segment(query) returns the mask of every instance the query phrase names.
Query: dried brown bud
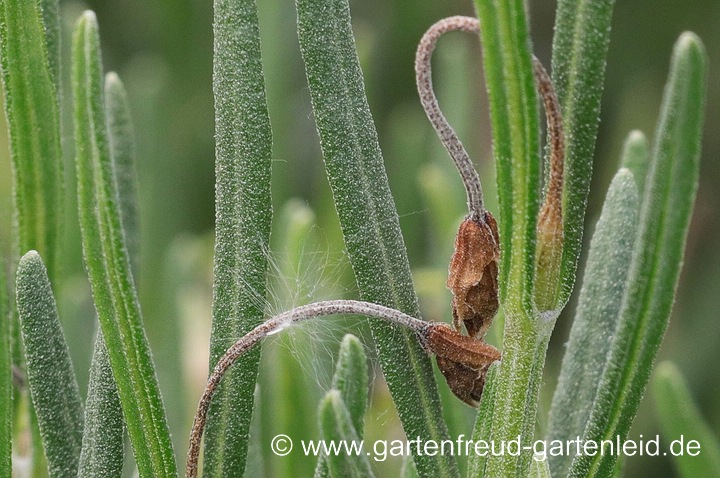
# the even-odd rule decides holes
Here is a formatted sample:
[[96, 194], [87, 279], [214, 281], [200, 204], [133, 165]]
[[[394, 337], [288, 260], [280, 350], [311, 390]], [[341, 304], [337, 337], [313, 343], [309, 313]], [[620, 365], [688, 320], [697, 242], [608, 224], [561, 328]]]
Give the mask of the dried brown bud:
[[536, 260], [535, 301], [539, 311], [555, 310], [558, 306], [561, 283], [561, 269], [564, 237], [563, 230], [563, 216], [562, 203], [564, 176], [564, 162], [565, 150], [562, 118], [559, 103], [551, 79], [539, 61], [535, 59], [534, 68], [538, 89], [542, 97], [547, 118], [550, 151], [548, 180], [545, 190], [545, 198], [538, 217]]
[[500, 359], [501, 355], [497, 349], [485, 343], [459, 333], [444, 324], [434, 323], [428, 327], [425, 343], [426, 348], [436, 355], [436, 359], [439, 369], [445, 377], [449, 387], [457, 397], [469, 405], [474, 407], [478, 405], [483, 389], [488, 368], [494, 362]]
[[470, 337], [481, 340], [488, 328], [499, 307], [498, 290], [498, 265], [500, 253], [497, 224], [490, 211], [483, 211], [483, 216], [477, 219], [471, 216], [465, 219], [458, 230], [455, 243], [455, 250], [450, 263], [447, 286], [453, 294], [452, 307], [454, 328], [459, 332], [464, 325]]

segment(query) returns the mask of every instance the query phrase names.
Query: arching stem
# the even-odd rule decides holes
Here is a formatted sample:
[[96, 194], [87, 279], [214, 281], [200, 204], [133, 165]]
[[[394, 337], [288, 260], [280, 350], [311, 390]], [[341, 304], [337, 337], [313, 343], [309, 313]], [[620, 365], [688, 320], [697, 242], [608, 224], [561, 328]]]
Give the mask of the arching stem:
[[186, 465], [186, 478], [196, 478], [198, 473], [198, 463], [200, 446], [208, 412], [212, 397], [225, 373], [242, 355], [265, 338], [300, 322], [329, 315], [348, 314], [361, 315], [384, 320], [410, 329], [415, 332], [419, 342], [428, 353], [435, 354], [452, 369], [451, 375], [445, 374], [449, 385], [457, 396], [472, 405], [476, 405], [475, 398], [479, 397], [488, 367], [495, 361], [500, 359], [500, 353], [493, 347], [459, 334], [443, 323], [430, 322], [415, 318], [394, 309], [371, 303], [351, 300], [331, 300], [301, 306], [278, 315], [261, 324], [233, 344], [220, 359], [210, 375], [196, 412], [189, 441]]
[[482, 188], [479, 176], [472, 163], [468, 154], [457, 135], [439, 108], [438, 101], [433, 89], [431, 71], [431, 57], [439, 38], [446, 33], [453, 31], [479, 32], [479, 21], [475, 18], [463, 16], [453, 16], [441, 20], [431, 26], [423, 36], [417, 48], [415, 66], [417, 87], [421, 103], [427, 116], [458, 169], [466, 189], [469, 215], [476, 219], [483, 217], [484, 208]]
[[[482, 188], [479, 176], [459, 138], [441, 111], [432, 85], [431, 62], [432, 54], [440, 37], [449, 32], [460, 31], [478, 34], [480, 30], [479, 20], [473, 17], [461, 16], [453, 16], [441, 20], [432, 25], [423, 36], [418, 46], [415, 64], [417, 87], [421, 103], [427, 116], [458, 169], [466, 189], [469, 214], [473, 219], [483, 218], [484, 208]], [[559, 104], [550, 78], [537, 58], [533, 57], [534, 71], [539, 92], [542, 98], [546, 114], [550, 139], [550, 150], [551, 154], [549, 179], [546, 190], [546, 202], [550, 200], [554, 202], [561, 198], [563, 183], [564, 146], [562, 122]], [[552, 195], [553, 199], [547, 199]]]

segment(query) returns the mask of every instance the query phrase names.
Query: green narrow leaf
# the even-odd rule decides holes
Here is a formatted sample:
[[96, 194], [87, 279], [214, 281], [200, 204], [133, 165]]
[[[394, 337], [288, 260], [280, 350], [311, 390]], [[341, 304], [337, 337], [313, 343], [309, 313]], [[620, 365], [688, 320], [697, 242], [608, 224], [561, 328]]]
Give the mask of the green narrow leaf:
[[[367, 408], [368, 391], [368, 382], [367, 359], [363, 346], [359, 339], [353, 335], [347, 334], [342, 340], [332, 384], [332, 388], [339, 391], [341, 398], [347, 409], [358, 438], [362, 441], [364, 434], [364, 421]], [[326, 456], [322, 454], [319, 458], [315, 473], [316, 478], [328, 476], [328, 468]]]
[[530, 472], [527, 478], [551, 478], [551, 473], [549, 463], [546, 458], [544, 461], [533, 459]]
[[[583, 436], [587, 422], [594, 408], [604, 405], [596, 402], [598, 388], [612, 349], [612, 339], [618, 327], [619, 312], [634, 248], [638, 222], [639, 198], [633, 175], [628, 169], [621, 168], [610, 185], [601, 215], [592, 238], [576, 314], [570, 334], [551, 408], [547, 436], [548, 440], [570, 440]], [[568, 454], [549, 456], [552, 471], [555, 476], [567, 476], [573, 456]]]
[[162, 402], [151, 356], [143, 328], [140, 308], [132, 277], [124, 240], [116, 181], [114, 177], [103, 100], [102, 72], [99, 39], [95, 15], [88, 11], [78, 21], [73, 37], [73, 80], [78, 204], [84, 255], [100, 324], [106, 345], [140, 475], [144, 477], [177, 476], [177, 470]]
[[[214, 63], [213, 86], [215, 102], [216, 132], [216, 234], [210, 369], [237, 337], [241, 337], [263, 320], [264, 311], [257, 298], [265, 298], [266, 292], [267, 252], [272, 214], [270, 192], [271, 148], [272, 139], [262, 69], [256, 1], [252, 0], [214, 0]], [[205, 434], [204, 477], [241, 477], [245, 466], [254, 391], [260, 354], [259, 348], [245, 355], [226, 375], [213, 398]]]
[[[323, 438], [327, 444], [334, 443], [338, 445], [345, 443], [348, 447], [352, 444], [359, 446], [362, 440], [355, 429], [351, 415], [342, 399], [341, 392], [337, 390], [330, 390], [321, 402], [319, 412], [320, 422]], [[341, 448], [339, 453], [331, 453], [327, 458], [330, 478], [369, 478], [374, 476], [367, 454], [361, 450], [357, 453], [347, 452]]]
[[12, 427], [13, 407], [12, 360], [12, 355], [10, 325], [10, 316], [8, 300], [8, 293], [6, 279], [5, 261], [0, 258], [0, 476], [11, 476], [12, 462]]
[[105, 77], [104, 97], [107, 115], [108, 138], [114, 173], [117, 184], [120, 211], [127, 250], [135, 273], [137, 273], [140, 240], [137, 199], [137, 175], [135, 169], [136, 156], [134, 134], [130, 113], [130, 109], [124, 85], [116, 73], [110, 72]]
[[349, 334], [342, 339], [335, 373], [333, 380], [332, 387], [340, 392], [341, 397], [348, 410], [358, 436], [362, 439], [364, 427], [364, 420], [367, 407], [368, 383], [367, 358], [362, 344], [358, 338]]
[[505, 0], [501, 1], [475, 0], [475, 4], [482, 27], [481, 34], [485, 72], [489, 95], [493, 143], [493, 154], [496, 164], [500, 211], [499, 226], [501, 246], [500, 289], [502, 297], [506, 297], [509, 289], [523, 302], [512, 307], [521, 307], [527, 311], [532, 310], [532, 283], [535, 266], [534, 256], [535, 250], [536, 220], [539, 208], [539, 116], [524, 3], [520, 0]]
[[63, 186], [58, 89], [58, 24], [56, 0], [3, 0], [0, 4], [0, 55], [13, 170], [13, 182], [16, 236], [14, 245], [19, 251], [37, 250], [44, 256], [51, 279], [58, 279], [57, 273], [61, 224], [63, 217]]
[[[646, 386], [656, 353], [667, 326], [679, 274], [689, 222], [697, 186], [705, 93], [706, 57], [702, 44], [694, 34], [684, 33], [676, 43], [668, 82], [666, 86], [660, 118], [653, 146], [652, 161], [645, 188], [636, 245], [620, 312], [620, 326], [613, 340], [612, 351], [595, 401], [604, 405], [594, 409], [584, 435], [595, 440], [614, 439], [625, 440]], [[607, 476], [612, 473], [616, 456], [607, 454], [602, 456], [579, 456], [574, 459], [570, 476], [595, 477]]]
[[[348, 1], [297, 0], [298, 33], [327, 172], [349, 256], [362, 299], [392, 307], [417, 317], [419, 312], [397, 214], [389, 188], [375, 129], [366, 99], [363, 81], [352, 34]], [[412, 333], [374, 320], [370, 325], [375, 339], [382, 368], [407, 436], [440, 442], [448, 437], [430, 361]], [[414, 456], [420, 476], [433, 478], [459, 475], [454, 457]]]
[[[124, 424], [121, 405], [111, 368], [106, 345], [101, 332], [98, 332], [95, 342], [89, 379], [79, 476], [98, 477], [106, 477], [121, 476], [124, 458]], [[135, 265], [138, 259], [139, 227], [137, 221], [135, 159], [134, 138], [127, 98], [123, 84], [115, 73], [108, 73], [105, 78], [105, 100], [110, 148], [114, 173], [118, 184], [119, 204], [125, 238], [131, 262]]]
[[37, 416], [50, 474], [54, 477], [77, 477], [83, 425], [82, 406], [77, 383], [67, 347], [58, 317], [55, 301], [45, 267], [38, 253], [30, 250], [20, 261], [17, 273], [17, 303], [23, 341], [25, 346], [29, 387], [33, 405]]
[[535, 269], [536, 230], [540, 191], [539, 163], [540, 159], [538, 114], [539, 115], [524, 2], [520, 0], [474, 0], [482, 28], [483, 56], [489, 96], [500, 211], [499, 221], [501, 250], [500, 291], [505, 317], [503, 344], [503, 359], [499, 367], [493, 417], [490, 439], [495, 441], [521, 439], [523, 449], [519, 455], [487, 456], [487, 476], [527, 476], [533, 454], [528, 447], [534, 435], [538, 397], [547, 345], [558, 311], [550, 311], [541, 317], [536, 311], [533, 288]]
[[[475, 444], [481, 441], [486, 442], [490, 441], [494, 402], [496, 398], [497, 388], [497, 374], [499, 364], [495, 363], [488, 370], [485, 383], [472, 434], [472, 440]], [[485, 476], [485, 468], [487, 457], [473, 452], [468, 458], [468, 467], [467, 478], [481, 478]]]
[[53, 77], [58, 97], [62, 92], [60, 85], [61, 75], [60, 71], [61, 67], [60, 63], [61, 43], [60, 27], [59, 4], [59, 0], [39, 0], [38, 4], [43, 21], [48, 61]]
[[78, 477], [97, 478], [105, 478], [122, 477], [124, 455], [124, 425], [121, 404], [113, 376], [106, 346], [100, 331], [96, 339], [89, 380], [85, 414], [85, 425], [83, 433]]
[[653, 382], [653, 388], [656, 405], [664, 434], [665, 440], [676, 440], [683, 436], [686, 444], [689, 440], [696, 440], [698, 444], [697, 455], [693, 456], [686, 454], [673, 457], [674, 463], [682, 478], [720, 476], [720, 443], [694, 402], [687, 384], [679, 369], [672, 362], [663, 362], [657, 366]]
[[[117, 185], [121, 221], [133, 277], [139, 278], [140, 235], [139, 214], [138, 210], [135, 136], [129, 103], [124, 85], [115, 72], [106, 73], [104, 94], [108, 129], [108, 137], [114, 174]], [[174, 434], [174, 446], [185, 447], [186, 421], [184, 392], [186, 388], [183, 380], [179, 325], [177, 320], [156, 320], [146, 324], [146, 332], [151, 343], [156, 339], [159, 346], [153, 352], [155, 362], [165, 364], [157, 370], [159, 382], [165, 395], [166, 406], [169, 428]]]
[[635, 130], [629, 134], [624, 144], [621, 160], [622, 167], [629, 169], [633, 174], [639, 194], [643, 195], [645, 183], [650, 161], [649, 154], [649, 148], [647, 140], [645, 136], [642, 132]]
[[581, 252], [584, 217], [592, 172], [592, 161], [600, 116], [600, 109], [614, 0], [558, 0], [552, 58], [552, 78], [561, 104], [566, 142], [565, 159], [565, 176], [563, 196], [563, 226], [564, 242], [563, 246], [561, 304], [567, 301], [573, 289], [577, 266]]
[[[59, 102], [59, 27], [57, 0], [1, 0], [0, 5], [0, 62], [12, 168], [13, 208], [13, 256], [19, 257], [19, 251], [38, 250], [45, 259], [52, 283], [58, 283], [61, 232], [64, 198]], [[17, 315], [13, 311], [11, 319], [13, 363], [20, 368], [25, 368]], [[36, 470], [46, 468], [37, 427], [30, 427], [32, 438], [32, 468]], [[19, 395], [15, 403], [19, 404], [26, 399]], [[36, 419], [30, 406], [31, 423]]]
[[403, 463], [400, 472], [400, 478], [420, 478], [414, 461], [411, 455], [407, 455], [403, 457]]

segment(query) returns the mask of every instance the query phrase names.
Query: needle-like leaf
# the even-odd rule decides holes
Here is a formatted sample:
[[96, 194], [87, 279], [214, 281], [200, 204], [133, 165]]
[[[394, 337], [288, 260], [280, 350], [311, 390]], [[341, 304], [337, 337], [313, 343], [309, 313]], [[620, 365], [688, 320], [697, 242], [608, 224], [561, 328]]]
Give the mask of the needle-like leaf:
[[96, 341], [91, 365], [85, 416], [85, 426], [83, 434], [78, 477], [97, 478], [118, 478], [122, 476], [124, 452], [124, 424], [121, 405], [113, 376], [106, 346], [102, 335], [99, 331]]
[[[348, 334], [342, 340], [332, 385], [333, 389], [339, 391], [340, 396], [348, 411], [354, 429], [359, 440], [363, 440], [364, 430], [364, 420], [367, 407], [367, 391], [368, 383], [367, 360], [362, 344], [357, 337]], [[315, 472], [315, 478], [325, 477], [329, 475], [326, 455], [320, 455]]]
[[679, 454], [673, 457], [676, 467], [683, 478], [720, 476], [720, 443], [717, 435], [713, 433], [707, 421], [703, 418], [694, 401], [687, 384], [679, 369], [672, 362], [663, 362], [657, 366], [654, 377], [653, 384], [655, 400], [665, 438], [669, 440], [674, 440], [684, 437], [685, 441], [696, 440], [699, 446], [690, 453]]
[[[235, 339], [244, 335], [263, 320], [264, 313], [262, 303], [266, 292], [267, 252], [272, 218], [270, 193], [271, 145], [272, 140], [262, 70], [256, 0], [214, 0], [214, 61], [213, 84], [216, 124], [216, 238], [214, 257], [213, 311], [210, 359], [210, 370]], [[241, 477], [245, 467], [255, 385], [260, 355], [259, 349], [247, 355], [225, 378], [211, 406], [205, 442], [204, 477]]]
[[0, 258], [0, 476], [10, 476], [12, 465], [11, 461], [12, 449], [12, 418], [13, 414], [12, 377], [12, 363], [10, 321], [5, 265], [4, 261]]
[[600, 107], [612, 16], [615, 0], [558, 0], [552, 59], [552, 79], [561, 104], [565, 137], [565, 172], [563, 206], [563, 246], [561, 303], [565, 303], [572, 292], [582, 245], [583, 224], [592, 171], [592, 161], [600, 116]]
[[[353, 425], [353, 420], [341, 396], [341, 392], [337, 390], [332, 390], [327, 393], [320, 406], [319, 416], [323, 437], [326, 443], [334, 443], [359, 444], [362, 440]], [[370, 478], [374, 477], [367, 455], [362, 451], [358, 453], [332, 453], [327, 458], [330, 478]]]
[[[397, 214], [389, 188], [375, 129], [369, 109], [351, 27], [348, 1], [317, 0], [297, 0], [298, 32], [326, 168], [349, 256], [363, 300], [392, 307], [417, 317], [419, 312]], [[411, 333], [386, 324], [371, 323], [382, 367], [407, 436], [440, 442], [447, 437], [447, 427], [443, 421], [437, 389], [430, 361]], [[414, 456], [419, 476], [431, 478], [458, 476], [457, 464], [452, 456]]]
[[[571, 440], [578, 436], [582, 437], [588, 420], [594, 408], [601, 405], [596, 402], [597, 391], [611, 351], [612, 339], [618, 327], [620, 306], [625, 288], [636, 237], [640, 201], [633, 175], [629, 170], [622, 168], [616, 175], [609, 189], [601, 215], [592, 238], [577, 311], [564, 357], [550, 413], [548, 440]], [[573, 457], [569, 454], [549, 456], [554, 476], [566, 476]]]
[[63, 185], [58, 87], [59, 77], [57, 0], [3, 0], [0, 4], [0, 55], [13, 170], [13, 184], [16, 230], [15, 247], [20, 251], [37, 250], [43, 255], [52, 281], [56, 280], [63, 213]]
[[[91, 365], [85, 414], [85, 422], [79, 476], [86, 477], [119, 477], [122, 473], [124, 450], [124, 424], [121, 405], [113, 376], [106, 345], [102, 333], [98, 332], [95, 342]], [[118, 185], [119, 203], [125, 237], [131, 262], [137, 265], [139, 230], [137, 222], [135, 160], [134, 141], [128, 102], [123, 84], [115, 73], [109, 73], [105, 78], [105, 103], [107, 111], [109, 141], [113, 168]]]
[[85, 12], [77, 23], [73, 38], [73, 71], [72, 80], [75, 103], [74, 107], [78, 205], [84, 255], [96, 307], [140, 475], [144, 477], [156, 477], [176, 476], [177, 472], [164, 410], [147, 340], [144, 333], [140, 308], [131, 273], [122, 224], [116, 180], [111, 159], [103, 97], [103, 82], [98, 31], [95, 15], [91, 12]]
[[82, 437], [83, 417], [80, 395], [69, 353], [58, 317], [55, 301], [45, 267], [38, 253], [30, 250], [21, 260], [18, 267], [16, 296], [23, 341], [26, 353], [28, 381], [33, 405], [37, 416], [48, 465], [50, 476], [73, 478], [77, 475]]
[[[600, 380], [594, 408], [585, 427], [584, 438], [596, 441], [626, 437], [649, 378], [655, 356], [667, 326], [682, 261], [686, 237], [697, 186], [705, 93], [706, 69], [706, 55], [701, 42], [694, 34], [684, 33], [676, 43], [653, 148], [651, 164], [646, 183], [637, 237], [626, 288], [621, 305], [619, 325], [615, 333], [606, 367]], [[584, 455], [574, 458], [570, 471], [570, 477], [598, 477], [611, 475], [617, 457], [616, 453], [592, 456]]]

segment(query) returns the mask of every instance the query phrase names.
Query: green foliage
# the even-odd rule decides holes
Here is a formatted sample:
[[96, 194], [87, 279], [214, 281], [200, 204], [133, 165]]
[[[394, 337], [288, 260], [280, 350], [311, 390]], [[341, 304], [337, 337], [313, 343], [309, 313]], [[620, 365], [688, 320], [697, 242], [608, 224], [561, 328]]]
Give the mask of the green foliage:
[[87, 399], [85, 405], [85, 423], [82, 438], [82, 450], [80, 455], [78, 476], [93, 478], [114, 478], [122, 476], [124, 449], [124, 425], [121, 405], [114, 379], [107, 350], [102, 334], [98, 332], [91, 365]]
[[[339, 398], [345, 408], [350, 419], [353, 430], [359, 440], [363, 440], [365, 415], [367, 408], [367, 388], [368, 384], [367, 359], [362, 344], [355, 336], [348, 334], [342, 340], [338, 356], [335, 374], [333, 378], [332, 389], [339, 391]], [[321, 454], [314, 474], [315, 478], [331, 476], [327, 457]], [[324, 407], [329, 406], [324, 402], [331, 399], [327, 394], [321, 406], [321, 425], [325, 427], [323, 412], [329, 413]], [[344, 415], [339, 404], [338, 409], [333, 412]], [[331, 420], [335, 419], [330, 415]]]
[[[363, 300], [394, 307], [413, 316], [420, 315], [394, 202], [390, 193], [374, 126], [367, 102], [350, 23], [348, 2], [297, 0], [298, 32], [325, 163], [348, 253]], [[442, 419], [438, 394], [429, 359], [411, 332], [403, 331], [384, 323], [370, 323], [383, 370], [407, 436], [438, 441], [447, 438], [447, 428]], [[416, 456], [415, 460], [420, 477], [456, 476], [458, 472], [454, 457], [446, 456], [439, 457]]]
[[[123, 427], [126, 423], [141, 477], [177, 476], [176, 463], [133, 277], [138, 268], [139, 224], [130, 102], [116, 74], [103, 78], [97, 24], [90, 11], [79, 20], [73, 39], [72, 77], [77, 163], [77, 188], [83, 252], [102, 331], [95, 342], [83, 431], [82, 407], [47, 275], [37, 253], [28, 253], [19, 264], [17, 298], [27, 349], [29, 384], [38, 414], [13, 401], [10, 350], [15, 350], [4, 282], [0, 283], [0, 476], [11, 474], [11, 414], [23, 433], [35, 429], [32, 476], [96, 476], [123, 476]], [[542, 197], [539, 117], [525, 4], [522, 0], [477, 0], [489, 97], [499, 205], [501, 256], [500, 284], [505, 323], [502, 361], [490, 367], [472, 434], [472, 440], [521, 440], [524, 446], [535, 438], [546, 351], [555, 320], [572, 293], [579, 259], [614, 0], [559, 0], [553, 49], [553, 78], [562, 106], [566, 143], [561, 276], [539, 284], [537, 217]], [[678, 278], [696, 188], [706, 69], [704, 49], [695, 35], [683, 33], [677, 45], [652, 150], [641, 132], [629, 134], [591, 243], [577, 311], [549, 415], [547, 439], [625, 439], [633, 421], [666, 328]], [[418, 170], [430, 212], [403, 223], [412, 252], [433, 249], [418, 277], [423, 304], [431, 296], [433, 319], [445, 316], [439, 277], [461, 202], [443, 166], [422, 163], [427, 145], [412, 111], [393, 111], [391, 134], [402, 136], [386, 152], [413, 156], [388, 170], [404, 176], [392, 199], [360, 65], [371, 50], [356, 49], [347, 0], [296, 0], [300, 49], [334, 205], [319, 191], [321, 206], [289, 202], [276, 232], [293, 268], [277, 268], [283, 277], [305, 268], [303, 242], [312, 227], [339, 224], [361, 298], [421, 316], [398, 216], [416, 208], [412, 194]], [[280, 193], [283, 197], [300, 192], [313, 170], [301, 158], [316, 156], [313, 136], [293, 123], [294, 102], [273, 101], [287, 110], [274, 124], [280, 147], [274, 154], [260, 50], [261, 32], [272, 65], [284, 68], [268, 92], [300, 83], [287, 54], [279, 45], [293, 29], [284, 8], [268, 6], [269, 27], [255, 0], [214, 0], [214, 92], [216, 157], [215, 237], [210, 364], [214, 365], [227, 347], [263, 320], [266, 300], [271, 209], [270, 174], [272, 158], [280, 159]], [[259, 347], [231, 368], [210, 406], [203, 471], [206, 477], [308, 474], [314, 465], [316, 477], [370, 476], [389, 465], [371, 462], [365, 454], [318, 457], [317, 465], [301, 455], [271, 458], [264, 449], [268, 431], [290, 434], [296, 445], [319, 427], [323, 439], [358, 442], [365, 437], [365, 415], [397, 409], [406, 437], [440, 442], [449, 438], [430, 359], [414, 334], [377, 320], [370, 325], [392, 399], [378, 394], [369, 403], [367, 359], [361, 342], [351, 334], [343, 338], [331, 390], [321, 399], [317, 420], [313, 412], [319, 393], [293, 351], [271, 349], [269, 372], [257, 388]], [[0, 0], [0, 55], [13, 170], [14, 248], [40, 250], [54, 285], [65, 255], [59, 246], [63, 211], [60, 108], [61, 50], [58, 0]], [[683, 477], [720, 474], [718, 441], [700, 415], [679, 373], [667, 364], [659, 368], [654, 387], [666, 435], [696, 433], [704, 448], [700, 459], [684, 457], [675, 462]], [[614, 456], [548, 457], [550, 462], [533, 460], [531, 449], [516, 456], [469, 456], [467, 477], [619, 476], [622, 468]], [[174, 103], [203, 104], [203, 94], [178, 102], [181, 82], [194, 87], [202, 64], [178, 62], [177, 57], [133, 94], [156, 96], [161, 86]], [[192, 141], [184, 126], [190, 114], [168, 114], [167, 106], [156, 113], [169, 127], [140, 129], [166, 157], [182, 155]], [[458, 477], [458, 465], [451, 455], [404, 457], [401, 477]], [[172, 409], [185, 413], [180, 359], [186, 352], [167, 339], [155, 357], [174, 383]], [[366, 66], [368, 87], [408, 66], [390, 54], [406, 51], [399, 42]], [[156, 4], [168, 34], [192, 25], [180, 2]], [[443, 91], [465, 112], [470, 78], [452, 79]], [[402, 12], [402, 28], [416, 35], [426, 18], [406, 14], [412, 4], [402, 0], [384, 7]], [[467, 410], [448, 401], [453, 433], [468, 433]], [[378, 41], [358, 14], [354, 26], [365, 45]], [[538, 311], [541, 290], [560, 292], [549, 312]], [[167, 172], [148, 161], [149, 183], [173, 180]], [[292, 345], [318, 351], [315, 334], [296, 335]], [[148, 332], [178, 326], [170, 320], [148, 325]], [[252, 413], [252, 434], [262, 438], [247, 457]], [[148, 72], [143, 60], [128, 69], [131, 75]], [[288, 180], [284, 160], [302, 173]], [[332, 248], [342, 249], [340, 234], [334, 232]], [[323, 281], [322, 270], [301, 275]], [[173, 131], [169, 148], [159, 132]], [[302, 297], [311, 295], [310, 284], [300, 284]], [[48, 464], [40, 462], [43, 438]], [[466, 117], [462, 130], [477, 129]], [[205, 271], [192, 272], [198, 286]], [[308, 96], [299, 86], [292, 97]], [[142, 112], [155, 111], [151, 101]]]
[[710, 428], [700, 413], [691, 395], [684, 377], [672, 362], [662, 362], [656, 368], [653, 381], [653, 388], [656, 405], [666, 440], [674, 440], [684, 437], [685, 443], [690, 440], [695, 440], [699, 443], [701, 448], [698, 454], [693, 456], [686, 454], [673, 457], [677, 469], [682, 478], [720, 476], [720, 443], [717, 436]]
[[109, 145], [114, 175], [117, 185], [120, 211], [126, 247], [133, 270], [137, 273], [137, 264], [139, 253], [139, 226], [137, 196], [137, 180], [135, 168], [136, 156], [133, 126], [131, 121], [129, 104], [126, 91], [122, 82], [116, 73], [112, 72], [105, 76], [104, 98], [106, 110]]
[[[553, 440], [594, 439], [586, 435], [586, 426], [593, 410], [604, 405], [598, 402], [597, 391], [612, 349], [613, 337], [621, 319], [619, 312], [635, 243], [639, 211], [639, 199], [633, 175], [628, 169], [620, 169], [610, 187], [592, 239], [577, 310], [552, 403], [547, 438]], [[567, 476], [573, 457], [565, 454], [550, 457], [554, 476]]]
[[[519, 0], [490, 1], [476, 0], [475, 4], [481, 24], [484, 63], [488, 87], [500, 207], [500, 243], [501, 247], [500, 290], [505, 318], [505, 331], [503, 337], [503, 358], [499, 367], [492, 414], [500, 418], [491, 421], [489, 438], [497, 442], [520, 438], [523, 446], [528, 445], [534, 433], [538, 397], [547, 346], [558, 311], [550, 311], [548, 317], [541, 317], [535, 307], [533, 289], [535, 266], [537, 215], [539, 207], [539, 145], [538, 110], [524, 2]], [[518, 455], [488, 456], [485, 465], [485, 476], [526, 476], [529, 470], [531, 450], [524, 450]]]
[[[337, 390], [330, 390], [321, 402], [319, 412], [322, 435], [326, 442], [340, 443], [343, 441], [347, 443], [360, 443], [361, 439], [353, 424], [353, 419], [341, 396], [341, 392]], [[333, 478], [369, 478], [374, 477], [367, 455], [362, 452], [358, 454], [350, 453], [342, 453], [332, 454], [327, 457], [329, 476]]]
[[77, 383], [62, 329], [58, 317], [55, 301], [45, 267], [38, 253], [30, 250], [20, 261], [17, 273], [17, 303], [27, 363], [28, 381], [32, 400], [37, 417], [50, 475], [54, 477], [77, 477], [83, 425], [82, 406]]
[[[488, 0], [474, 0], [481, 26], [485, 73], [488, 87], [493, 138], [493, 154], [496, 165], [500, 212], [499, 223], [501, 248], [500, 289], [505, 308], [511, 316], [529, 314], [533, 308], [532, 285], [534, 270], [536, 223], [539, 206], [539, 143], [538, 110], [524, 2], [517, 0], [492, 1]], [[507, 323], [512, 327], [513, 319]]]
[[353, 425], [358, 435], [362, 440], [364, 425], [364, 420], [367, 407], [367, 388], [368, 384], [367, 359], [361, 342], [354, 335], [346, 335], [342, 340], [338, 357], [335, 374], [333, 378], [332, 388], [338, 390], [343, 401], [348, 410]]
[[[59, 21], [57, 0], [3, 0], [0, 4], [0, 63], [12, 166], [13, 214], [13, 228], [11, 270], [15, 267], [20, 254], [33, 250], [39, 251], [45, 259], [53, 283], [59, 284], [59, 259], [62, 254], [60, 242], [64, 209], [63, 172], [61, 144], [60, 115]], [[11, 326], [13, 362], [18, 368], [24, 368], [17, 315], [11, 306]], [[41, 467], [44, 463], [37, 426], [31, 426], [33, 461]], [[31, 422], [36, 425], [33, 411], [30, 407]], [[16, 408], [24, 398], [18, 395]]]
[[97, 23], [93, 12], [86, 12], [77, 23], [73, 38], [73, 81], [78, 205], [84, 255], [96, 307], [140, 475], [158, 477], [177, 475], [169, 433], [149, 348], [145, 337], [139, 304], [130, 270], [129, 258], [125, 247], [116, 181], [111, 158], [103, 96], [102, 71]]
[[[97, 477], [118, 477], [122, 474], [124, 454], [124, 423], [121, 404], [113, 376], [107, 349], [102, 333], [98, 332], [95, 341], [94, 350], [91, 363], [85, 414], [85, 424], [78, 476]], [[112, 72], [105, 76], [105, 104], [107, 111], [108, 136], [114, 173], [117, 183], [121, 219], [129, 256], [134, 270], [137, 270], [139, 228], [137, 218], [137, 196], [136, 189], [134, 137], [127, 97], [124, 87], [118, 76]]]
[[562, 303], [566, 302], [572, 292], [582, 245], [583, 224], [592, 171], [592, 164], [599, 121], [600, 106], [604, 83], [606, 59], [611, 29], [611, 22], [615, 0], [558, 0], [552, 58], [552, 78], [561, 105], [566, 142], [565, 175], [563, 201], [563, 228]]
[[[211, 369], [222, 354], [232, 343], [262, 321], [264, 313], [256, 298], [265, 296], [267, 261], [265, 253], [268, 249], [271, 215], [270, 192], [271, 136], [260, 56], [257, 8], [254, 0], [216, 0], [214, 24], [214, 64], [213, 87], [215, 101], [216, 135], [216, 234], [213, 294], [213, 317], [210, 365]], [[242, 359], [224, 380], [211, 406], [205, 443], [204, 477], [241, 476], [244, 469], [255, 384], [260, 354], [259, 348]]]
[[[701, 42], [693, 35], [685, 32], [676, 43], [652, 153], [652, 158], [644, 194], [635, 246], [621, 303], [618, 326], [613, 335], [611, 347], [595, 399], [596, 403], [588, 420], [585, 437], [598, 441], [618, 436], [624, 441], [637, 410], [651, 371], [654, 359], [666, 328], [678, 278], [698, 178], [700, 138], [702, 129], [706, 68], [705, 54]], [[570, 471], [570, 476], [607, 476], [614, 468], [616, 456], [607, 454], [602, 456], [579, 456], [574, 459]]]
[[11, 156], [13, 164], [13, 184], [17, 249], [23, 253], [36, 249], [45, 259], [52, 280], [58, 278], [58, 265], [60, 232], [63, 216], [63, 199], [59, 101], [59, 34], [56, 0], [3, 0], [0, 4], [0, 51], [6, 115], [8, 120]]
[[0, 475], [9, 477], [11, 473], [12, 435], [13, 398], [11, 369], [12, 363], [10, 321], [5, 265], [4, 260], [0, 259]]

